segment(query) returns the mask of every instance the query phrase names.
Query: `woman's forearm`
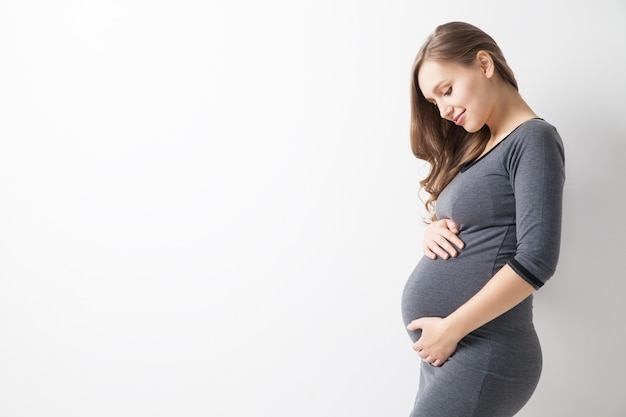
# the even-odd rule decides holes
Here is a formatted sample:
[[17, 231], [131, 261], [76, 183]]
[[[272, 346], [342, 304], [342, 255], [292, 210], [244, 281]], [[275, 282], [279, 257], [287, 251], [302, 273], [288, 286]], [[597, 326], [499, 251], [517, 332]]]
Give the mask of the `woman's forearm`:
[[487, 283], [479, 292], [444, 319], [447, 323], [448, 328], [458, 336], [459, 340], [468, 334], [516, 306], [534, 292], [534, 288], [506, 264]]

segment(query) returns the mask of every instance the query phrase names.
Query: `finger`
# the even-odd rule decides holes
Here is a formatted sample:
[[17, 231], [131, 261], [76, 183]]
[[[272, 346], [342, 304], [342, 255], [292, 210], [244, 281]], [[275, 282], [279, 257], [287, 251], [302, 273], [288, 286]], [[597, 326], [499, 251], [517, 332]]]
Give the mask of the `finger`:
[[439, 236], [435, 241], [435, 242], [438, 246], [438, 250], [436, 250], [436, 253], [442, 252], [440, 256], [447, 255], [455, 257], [458, 253], [456, 249], [452, 245], [444, 236]]
[[437, 254], [431, 250], [425, 244], [424, 247], [424, 255], [433, 260], [434, 260], [437, 258]]
[[443, 219], [443, 222], [447, 228], [455, 233], [458, 233], [459, 229], [458, 230], [458, 225], [453, 221], [450, 219]]
[[445, 218], [444, 222], [445, 222], [442, 226], [443, 230], [440, 230], [439, 234], [444, 236], [448, 240], [453, 243], [456, 247], [460, 248], [464, 248], [464, 242], [457, 236], [459, 232], [459, 228], [457, 224], [451, 220]]
[[449, 259], [450, 255], [447, 251], [439, 246], [436, 246], [433, 250], [433, 252], [437, 254], [437, 256], [443, 259]]
[[442, 231], [440, 235], [434, 238], [434, 239], [438, 241], [441, 239], [445, 239], [448, 243], [453, 244], [457, 247], [461, 248], [464, 246], [464, 242], [458, 237], [458, 235], [448, 230], [444, 230], [446, 231]]
[[407, 329], [411, 331], [418, 330], [416, 329], [421, 329], [422, 321], [422, 319], [418, 319], [414, 320], [407, 325]]
[[432, 240], [425, 243], [424, 247], [429, 251], [444, 259], [448, 259], [450, 255], [448, 251], [445, 248], [446, 245], [451, 248], [452, 247], [443, 237], [439, 236]]
[[448, 231], [443, 232], [442, 235], [448, 242], [461, 249], [464, 247], [464, 242], [455, 234], [448, 230]]
[[446, 238], [445, 236], [438, 236], [430, 242], [428, 244], [431, 250], [439, 255], [441, 251], [441, 257], [445, 254], [449, 256], [457, 256], [459, 252]]

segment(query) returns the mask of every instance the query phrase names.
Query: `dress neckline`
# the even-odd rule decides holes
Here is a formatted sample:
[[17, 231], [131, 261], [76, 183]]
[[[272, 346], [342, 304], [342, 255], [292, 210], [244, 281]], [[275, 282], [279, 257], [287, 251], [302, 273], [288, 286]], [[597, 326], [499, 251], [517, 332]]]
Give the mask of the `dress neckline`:
[[517, 126], [502, 139], [484, 154], [464, 164], [460, 171], [462, 173], [469, 169], [488, 155], [495, 149], [503, 142], [511, 136], [515, 131], [528, 122], [534, 120], [545, 120], [539, 117], [535, 117], [524, 121]]

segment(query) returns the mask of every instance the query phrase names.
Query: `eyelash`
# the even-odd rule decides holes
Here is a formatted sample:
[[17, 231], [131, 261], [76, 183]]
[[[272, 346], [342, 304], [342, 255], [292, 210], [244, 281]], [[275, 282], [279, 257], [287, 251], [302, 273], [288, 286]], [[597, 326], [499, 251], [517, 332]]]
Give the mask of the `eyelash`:
[[[449, 87], [443, 94], [443, 96], [447, 96], [451, 95], [452, 91], [452, 87]], [[434, 101], [430, 102], [436, 107], [437, 105], [438, 104]]]

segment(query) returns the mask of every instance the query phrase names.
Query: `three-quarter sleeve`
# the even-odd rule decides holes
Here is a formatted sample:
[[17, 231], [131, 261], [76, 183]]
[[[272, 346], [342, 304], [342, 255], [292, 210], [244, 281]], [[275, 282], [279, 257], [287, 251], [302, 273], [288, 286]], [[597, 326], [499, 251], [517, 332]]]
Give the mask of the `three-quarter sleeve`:
[[514, 258], [508, 262], [509, 266], [536, 289], [540, 288], [554, 273], [558, 262], [561, 237], [562, 203], [565, 174], [564, 150], [562, 141], [554, 126], [543, 124], [529, 131], [523, 140], [518, 141], [516, 146], [512, 148], [508, 160], [508, 169], [515, 197], [517, 248]]

